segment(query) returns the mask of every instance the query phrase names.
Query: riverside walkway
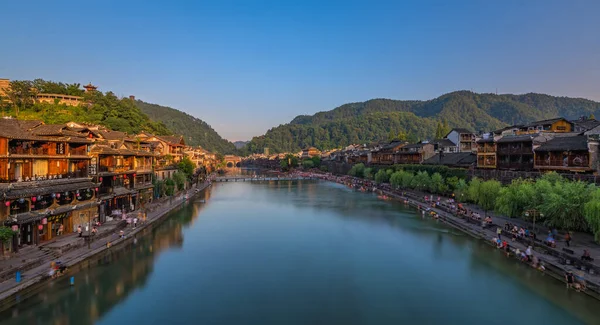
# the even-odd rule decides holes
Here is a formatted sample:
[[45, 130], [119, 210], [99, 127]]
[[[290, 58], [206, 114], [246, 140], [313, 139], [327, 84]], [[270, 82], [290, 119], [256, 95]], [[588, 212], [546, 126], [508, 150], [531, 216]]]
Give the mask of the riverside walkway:
[[[0, 311], [8, 308], [15, 303], [14, 299], [7, 299], [15, 294], [49, 278], [50, 262], [61, 261], [66, 267], [72, 267], [89, 258], [133, 238], [139, 233], [163, 218], [166, 214], [199, 192], [211, 185], [207, 182], [182, 192], [176, 197], [157, 200], [146, 207], [147, 215], [144, 223], [141, 218], [136, 228], [127, 225], [127, 221], [121, 220], [106, 223], [98, 228], [98, 232], [92, 239], [88, 246], [88, 241], [75, 234], [68, 234], [42, 245], [28, 247], [7, 259], [0, 261], [0, 301]], [[15, 275], [17, 271], [21, 271], [21, 282], [16, 282]], [[119, 233], [123, 229], [123, 238]]]

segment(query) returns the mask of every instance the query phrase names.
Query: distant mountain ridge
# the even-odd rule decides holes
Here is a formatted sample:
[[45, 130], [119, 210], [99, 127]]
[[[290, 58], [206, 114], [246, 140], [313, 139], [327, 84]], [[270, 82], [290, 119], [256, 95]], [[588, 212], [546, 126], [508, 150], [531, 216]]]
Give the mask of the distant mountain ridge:
[[234, 146], [238, 149], [240, 149], [247, 145], [250, 141], [236, 141], [232, 143], [234, 144]]
[[308, 146], [314, 146], [320, 149], [330, 149], [354, 143], [364, 143], [385, 140], [389, 134], [406, 133], [417, 139], [433, 138], [438, 123], [446, 121], [450, 127], [459, 127], [477, 131], [489, 131], [513, 124], [519, 124], [561, 116], [570, 119], [576, 119], [580, 117], [600, 114], [600, 103], [586, 99], [579, 98], [559, 97], [542, 94], [530, 93], [521, 95], [503, 94], [480, 94], [468, 91], [455, 91], [430, 100], [406, 100], [374, 99], [363, 102], [345, 104], [332, 110], [309, 115], [299, 115], [289, 123], [268, 130], [265, 135], [253, 138], [246, 148], [250, 152], [261, 152], [264, 147], [269, 147], [272, 152], [296, 151]]
[[227, 140], [222, 138], [212, 127], [202, 120], [183, 112], [173, 108], [156, 104], [147, 103], [140, 100], [136, 100], [136, 104], [139, 109], [148, 116], [151, 120], [162, 123], [175, 134], [183, 135], [186, 144], [193, 146], [200, 146], [205, 149], [212, 152], [218, 152], [222, 154], [233, 154], [237, 152], [234, 144]]

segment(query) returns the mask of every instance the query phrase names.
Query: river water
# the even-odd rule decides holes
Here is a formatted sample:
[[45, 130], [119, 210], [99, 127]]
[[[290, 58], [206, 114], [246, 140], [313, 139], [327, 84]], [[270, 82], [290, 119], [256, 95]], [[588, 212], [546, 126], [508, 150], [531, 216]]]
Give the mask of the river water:
[[96, 266], [72, 272], [76, 284], [70, 287], [67, 276], [43, 285], [35, 295], [22, 298], [18, 305], [0, 315], [0, 324], [253, 324], [268, 325], [297, 324], [500, 324], [600, 324], [599, 301], [565, 288], [564, 284], [503, 256], [499, 251], [432, 220], [424, 220], [404, 204], [380, 201], [374, 195], [355, 192], [341, 185], [325, 182], [301, 181], [261, 183], [217, 183], [194, 201], [173, 212], [169, 219], [125, 249], [105, 255]]

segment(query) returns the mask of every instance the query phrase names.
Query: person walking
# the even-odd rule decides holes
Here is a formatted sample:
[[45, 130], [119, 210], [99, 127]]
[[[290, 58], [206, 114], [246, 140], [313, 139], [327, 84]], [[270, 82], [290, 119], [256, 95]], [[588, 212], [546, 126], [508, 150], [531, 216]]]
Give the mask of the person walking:
[[502, 229], [499, 227], [497, 229], [497, 238], [501, 240]]
[[568, 230], [565, 236], [565, 240], [567, 247], [570, 247], [571, 236], [569, 231]]
[[138, 221], [138, 219], [136, 215], [133, 220], [133, 229], [136, 229]]
[[82, 237], [82, 229], [81, 225], [78, 225], [77, 229], [78, 237]]

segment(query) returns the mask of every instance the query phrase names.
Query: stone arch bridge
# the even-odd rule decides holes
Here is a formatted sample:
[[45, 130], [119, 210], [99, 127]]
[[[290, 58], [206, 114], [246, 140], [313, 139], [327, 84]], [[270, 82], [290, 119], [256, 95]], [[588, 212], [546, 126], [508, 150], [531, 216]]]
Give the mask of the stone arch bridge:
[[241, 157], [236, 156], [232, 155], [225, 155], [224, 158], [224, 160], [226, 168], [234, 168], [241, 167], [241, 161], [242, 161]]

